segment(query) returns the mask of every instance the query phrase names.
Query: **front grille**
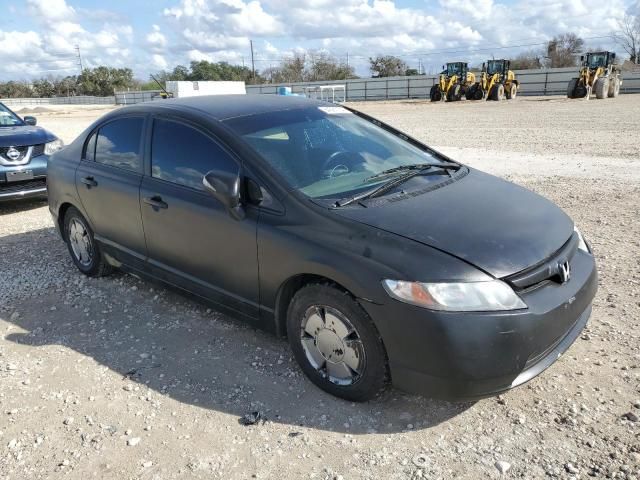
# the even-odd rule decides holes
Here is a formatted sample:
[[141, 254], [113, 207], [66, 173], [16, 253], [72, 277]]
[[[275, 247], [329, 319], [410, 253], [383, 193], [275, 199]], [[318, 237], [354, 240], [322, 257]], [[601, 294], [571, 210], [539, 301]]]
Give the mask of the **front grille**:
[[32, 154], [32, 158], [35, 157], [39, 156], [44, 154], [45, 146], [45, 144], [39, 144], [33, 146]]
[[[10, 146], [6, 147], [0, 147], [0, 156], [8, 162], [12, 163], [16, 163], [20, 162], [24, 159], [28, 152], [29, 146]], [[19, 153], [19, 157], [15, 158], [11, 158], [8, 156], [8, 152], [13, 149], [17, 150]]]
[[0, 194], [4, 194], [17, 193], [24, 191], [33, 190], [46, 187], [46, 179], [34, 179], [36, 180], [31, 180], [19, 182], [0, 183]]
[[558, 281], [561, 283], [560, 271], [561, 265], [567, 262], [570, 263], [578, 249], [579, 241], [578, 235], [574, 232], [568, 241], [555, 253], [548, 259], [525, 270], [505, 278], [505, 279], [514, 289], [519, 291], [537, 287], [548, 281]]

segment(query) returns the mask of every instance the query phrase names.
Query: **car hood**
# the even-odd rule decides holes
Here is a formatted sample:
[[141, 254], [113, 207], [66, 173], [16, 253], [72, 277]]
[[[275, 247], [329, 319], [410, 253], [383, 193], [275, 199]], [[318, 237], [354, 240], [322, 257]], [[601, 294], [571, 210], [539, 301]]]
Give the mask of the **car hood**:
[[550, 257], [569, 239], [573, 231], [573, 222], [561, 209], [548, 200], [522, 187], [470, 168], [468, 175], [452, 183], [420, 195], [399, 197], [382, 197], [375, 199], [365, 208], [358, 206], [341, 208], [333, 210], [336, 214], [408, 238], [458, 257], [497, 278], [501, 278], [521, 271]]
[[40, 144], [55, 140], [55, 136], [43, 128], [36, 126], [14, 126], [10, 127], [0, 127], [0, 147], [15, 146], [24, 146]]

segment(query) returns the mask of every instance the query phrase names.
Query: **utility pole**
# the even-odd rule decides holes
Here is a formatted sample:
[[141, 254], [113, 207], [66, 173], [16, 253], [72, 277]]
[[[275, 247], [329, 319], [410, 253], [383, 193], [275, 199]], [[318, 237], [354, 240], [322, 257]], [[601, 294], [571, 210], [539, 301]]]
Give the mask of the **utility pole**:
[[255, 83], [255, 68], [254, 55], [253, 42], [254, 41], [250, 40], [251, 53], [252, 71], [252, 75], [254, 83]]
[[80, 73], [81, 75], [83, 71], [83, 67], [81, 54], [79, 45], [76, 45], [75, 47], [76, 53], [77, 51], [78, 62], [80, 69]]
[[346, 60], [347, 70], [349, 67], [349, 52], [347, 52], [346, 55]]

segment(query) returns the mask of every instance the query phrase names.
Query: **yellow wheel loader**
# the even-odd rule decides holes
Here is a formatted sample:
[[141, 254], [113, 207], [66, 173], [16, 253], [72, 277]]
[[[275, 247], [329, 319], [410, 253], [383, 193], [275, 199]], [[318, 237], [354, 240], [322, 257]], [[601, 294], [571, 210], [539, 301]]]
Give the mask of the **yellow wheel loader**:
[[618, 97], [622, 83], [621, 72], [620, 66], [614, 63], [616, 55], [614, 52], [590, 52], [581, 57], [581, 68], [578, 77], [571, 80], [568, 85], [567, 94], [567, 98], [584, 98], [588, 100], [594, 92], [598, 99]]
[[501, 60], [489, 60], [482, 66], [482, 70], [479, 80], [467, 90], [467, 98], [474, 100], [489, 100], [500, 101], [504, 99], [515, 99], [517, 95], [519, 87], [519, 82], [516, 78], [514, 73], [510, 68], [510, 60], [499, 59]]
[[444, 100], [449, 101], [458, 101], [465, 97], [468, 89], [471, 85], [475, 84], [475, 75], [469, 71], [467, 62], [456, 62], [454, 63], [447, 63], [446, 67], [443, 66], [444, 71], [440, 74], [439, 82], [432, 87], [430, 93], [430, 101], [435, 102]]

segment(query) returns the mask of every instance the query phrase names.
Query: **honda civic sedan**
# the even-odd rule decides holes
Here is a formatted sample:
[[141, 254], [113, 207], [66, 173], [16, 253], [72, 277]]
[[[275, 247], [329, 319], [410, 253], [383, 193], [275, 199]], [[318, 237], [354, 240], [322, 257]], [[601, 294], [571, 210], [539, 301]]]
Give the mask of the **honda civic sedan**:
[[494, 395], [526, 382], [550, 366], [573, 343], [587, 323], [597, 286], [597, 269], [589, 246], [568, 216], [550, 201], [521, 187], [461, 164], [382, 122], [346, 107], [294, 97], [248, 95], [186, 98], [129, 106], [105, 115], [49, 161], [49, 208], [77, 268], [88, 276], [104, 275], [116, 268], [167, 283], [253, 325], [287, 337], [298, 364], [312, 382], [329, 393], [355, 402], [374, 398], [390, 383], [404, 390], [451, 399], [471, 399]]

